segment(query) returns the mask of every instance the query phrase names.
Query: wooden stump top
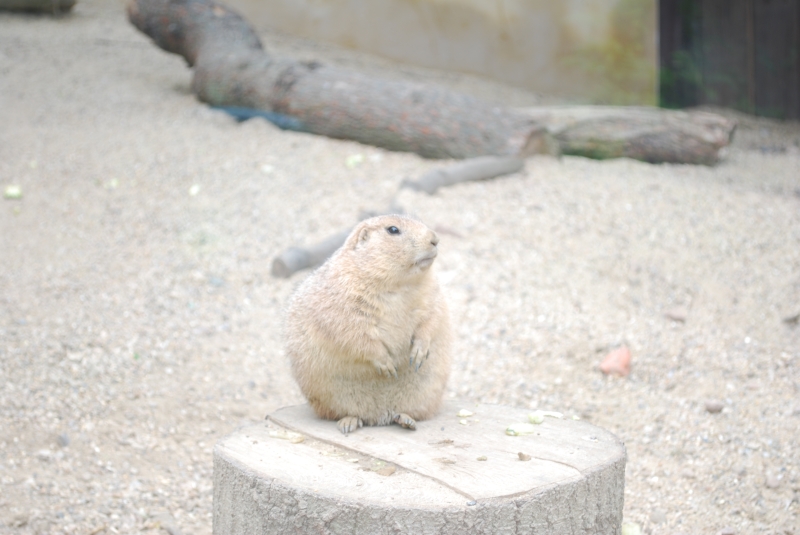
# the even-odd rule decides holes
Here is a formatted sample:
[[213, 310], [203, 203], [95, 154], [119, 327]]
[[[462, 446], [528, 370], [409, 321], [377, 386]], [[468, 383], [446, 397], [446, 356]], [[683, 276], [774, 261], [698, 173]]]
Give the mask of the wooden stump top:
[[[510, 437], [505, 431], [512, 423], [528, 423], [528, 411], [502, 406], [459, 404], [451, 401], [445, 403], [438, 416], [431, 420], [418, 422], [416, 432], [393, 426], [362, 428], [346, 436], [339, 431], [334, 422], [318, 419], [307, 405], [282, 408], [268, 418], [271, 422], [308, 437], [339, 448], [344, 467], [354, 471], [365, 468], [363, 460], [357, 463], [347, 461], [354, 458], [349, 452], [379, 460], [420, 476], [458, 493], [467, 500], [508, 497], [557, 484], [580, 479], [584, 473], [618, 460], [624, 453], [623, 446], [615, 436], [586, 422], [562, 419], [546, 416], [543, 423], [534, 426], [534, 434]], [[462, 418], [456, 415], [462, 408], [474, 412], [473, 416]], [[519, 452], [531, 457], [529, 461], [520, 461]], [[252, 444], [242, 452], [256, 452]], [[366, 494], [362, 499], [372, 499]]]
[[[219, 441], [214, 451], [214, 534], [319, 533], [525, 533], [548, 534], [570, 533], [619, 534], [623, 512], [625, 446], [611, 433], [583, 421], [546, 416], [528, 435], [510, 436], [505, 433], [510, 424], [528, 423], [529, 411], [510, 407], [447, 401], [434, 419], [418, 422], [416, 432], [395, 426], [361, 428], [347, 436], [340, 434], [335, 422], [318, 419], [307, 405], [285, 407], [270, 415], [266, 422], [244, 427]], [[474, 413], [467, 418], [457, 415], [462, 408]]]

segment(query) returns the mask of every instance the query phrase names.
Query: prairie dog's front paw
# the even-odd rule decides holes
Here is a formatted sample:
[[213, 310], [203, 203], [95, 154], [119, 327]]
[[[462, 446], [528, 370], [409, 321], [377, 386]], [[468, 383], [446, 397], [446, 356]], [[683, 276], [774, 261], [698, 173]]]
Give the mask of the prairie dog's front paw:
[[382, 376], [398, 378], [396, 365], [388, 354], [380, 359], [376, 359], [372, 362], [378, 372]]
[[429, 355], [430, 345], [430, 340], [426, 338], [422, 338], [418, 336], [413, 336], [410, 352], [409, 364], [417, 372]]

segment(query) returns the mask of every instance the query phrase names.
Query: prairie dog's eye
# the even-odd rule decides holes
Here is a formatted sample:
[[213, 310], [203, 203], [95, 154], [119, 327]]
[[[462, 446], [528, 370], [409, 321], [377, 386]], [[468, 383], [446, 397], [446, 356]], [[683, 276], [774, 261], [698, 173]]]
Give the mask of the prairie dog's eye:
[[390, 226], [386, 228], [386, 229], [389, 234], [393, 234], [395, 235], [400, 234], [400, 230], [398, 227], [394, 226]]

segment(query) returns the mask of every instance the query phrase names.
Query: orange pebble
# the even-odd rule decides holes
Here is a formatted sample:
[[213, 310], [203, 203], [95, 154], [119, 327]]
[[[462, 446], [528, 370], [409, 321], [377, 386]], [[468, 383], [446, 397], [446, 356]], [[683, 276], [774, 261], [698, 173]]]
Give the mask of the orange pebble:
[[600, 365], [600, 369], [604, 374], [622, 377], [627, 376], [630, 372], [631, 354], [627, 346], [622, 346], [607, 354]]

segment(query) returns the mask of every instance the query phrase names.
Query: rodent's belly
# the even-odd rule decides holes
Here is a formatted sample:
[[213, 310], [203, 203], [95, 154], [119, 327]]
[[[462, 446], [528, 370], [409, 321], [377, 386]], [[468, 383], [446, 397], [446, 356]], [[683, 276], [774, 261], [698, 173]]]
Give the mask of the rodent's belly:
[[408, 358], [413, 336], [413, 329], [401, 329], [397, 326], [383, 326], [379, 325], [379, 337], [384, 346], [388, 349], [392, 357], [396, 359], [404, 359]]
[[419, 323], [419, 319], [414, 312], [407, 307], [396, 306], [388, 310], [377, 324], [377, 329], [378, 337], [382, 343], [390, 352], [393, 358], [407, 358], [410, 350], [415, 330], [415, 326]]
[[372, 370], [361, 373], [343, 373], [331, 378], [326, 395], [320, 396], [323, 402], [337, 418], [348, 416], [357, 416], [363, 419], [367, 425], [388, 425], [395, 414], [406, 413], [416, 418], [422, 418], [432, 401], [431, 392], [437, 390], [431, 387], [428, 370], [421, 370], [417, 373], [409, 369], [407, 360], [404, 367], [399, 367], [397, 378], [379, 376]]

